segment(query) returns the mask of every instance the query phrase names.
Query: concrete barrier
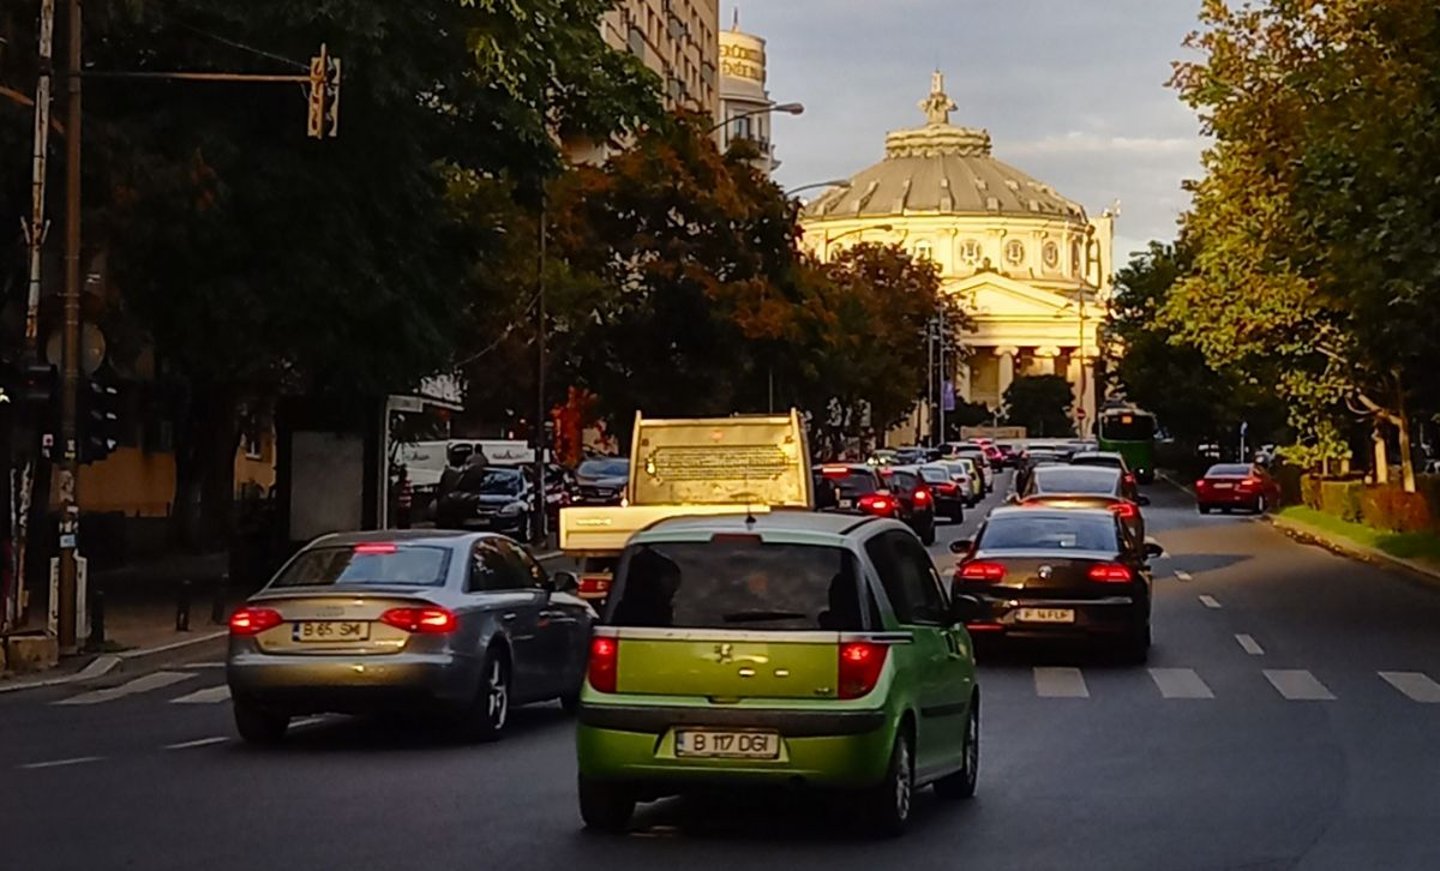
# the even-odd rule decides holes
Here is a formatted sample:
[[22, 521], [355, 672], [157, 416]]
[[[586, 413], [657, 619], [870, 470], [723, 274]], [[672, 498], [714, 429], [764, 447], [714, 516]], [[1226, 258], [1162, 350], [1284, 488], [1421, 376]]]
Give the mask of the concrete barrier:
[[58, 662], [58, 642], [55, 638], [42, 635], [17, 635], [6, 638], [4, 646], [4, 662], [14, 674], [34, 673], [54, 667]]

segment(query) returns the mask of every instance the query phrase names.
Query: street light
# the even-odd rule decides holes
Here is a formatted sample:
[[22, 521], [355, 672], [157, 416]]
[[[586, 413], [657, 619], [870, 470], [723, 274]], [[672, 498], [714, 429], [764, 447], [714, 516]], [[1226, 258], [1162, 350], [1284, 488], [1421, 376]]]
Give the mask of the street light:
[[806, 191], [819, 188], [840, 188], [847, 189], [853, 186], [851, 181], [846, 180], [832, 180], [807, 184], [784, 192], [784, 197], [788, 199], [793, 197], [797, 194]]
[[706, 131], [707, 135], [717, 131], [734, 121], [744, 118], [773, 113], [779, 113], [797, 116], [804, 113], [804, 105], [798, 102], [783, 103], [735, 114], [718, 122]]
[[853, 229], [832, 237], [827, 236], [824, 245], [824, 255], [823, 259], [828, 259], [829, 251], [832, 244], [846, 237], [870, 231], [887, 232], [892, 232], [895, 228], [892, 224], [879, 224], [877, 225], [870, 225]]

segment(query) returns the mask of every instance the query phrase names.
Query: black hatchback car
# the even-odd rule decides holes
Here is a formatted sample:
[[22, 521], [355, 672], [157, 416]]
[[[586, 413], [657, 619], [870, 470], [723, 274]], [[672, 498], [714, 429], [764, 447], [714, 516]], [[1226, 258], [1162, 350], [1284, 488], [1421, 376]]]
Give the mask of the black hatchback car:
[[1152, 579], [1148, 561], [1164, 553], [1158, 544], [1138, 542], [1125, 533], [1121, 519], [1106, 509], [1054, 509], [1042, 507], [1009, 507], [994, 510], [973, 541], [956, 541], [950, 548], [962, 557], [955, 570], [953, 592], [972, 595], [984, 602], [989, 613], [966, 625], [974, 636], [1094, 638], [1116, 643], [1130, 662], [1145, 662], [1151, 645], [1151, 601]]

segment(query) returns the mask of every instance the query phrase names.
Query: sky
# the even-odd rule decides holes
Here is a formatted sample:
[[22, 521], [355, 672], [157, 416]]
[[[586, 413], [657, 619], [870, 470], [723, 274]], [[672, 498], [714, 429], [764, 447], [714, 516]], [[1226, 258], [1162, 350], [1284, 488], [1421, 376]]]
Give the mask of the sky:
[[933, 68], [945, 72], [948, 92], [959, 107], [951, 123], [990, 130], [996, 157], [1049, 184], [1094, 214], [1120, 200], [1115, 255], [1122, 263], [1153, 239], [1173, 240], [1178, 216], [1189, 203], [1181, 182], [1198, 176], [1202, 142], [1196, 117], [1166, 85], [1173, 61], [1187, 55], [1181, 41], [1195, 26], [1199, 0], [723, 0], [721, 25], [728, 28], [738, 6], [741, 29], [767, 39], [770, 95], [777, 101], [804, 103], [804, 115], [774, 117], [772, 137], [782, 164], [775, 177], [786, 189], [851, 175], [883, 158], [885, 132], [924, 124], [917, 103], [927, 94]]

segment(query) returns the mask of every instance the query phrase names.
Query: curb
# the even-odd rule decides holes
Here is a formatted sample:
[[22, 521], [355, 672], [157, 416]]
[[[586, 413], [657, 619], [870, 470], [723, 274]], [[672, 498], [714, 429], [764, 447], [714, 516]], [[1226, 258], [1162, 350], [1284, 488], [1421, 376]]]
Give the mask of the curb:
[[221, 630], [154, 647], [97, 656], [81, 669], [73, 674], [55, 677], [21, 681], [0, 683], [0, 694], [25, 690], [67, 685], [91, 680], [104, 676], [126, 661], [164, 653], [216, 640], [228, 636], [228, 630]]
[[1371, 564], [1398, 569], [1410, 575], [1416, 580], [1432, 588], [1440, 588], [1440, 569], [1417, 561], [1391, 555], [1377, 549], [1332, 536], [1317, 528], [1303, 522], [1268, 514], [1266, 519], [1272, 527], [1295, 540], [1321, 547], [1335, 554]]

